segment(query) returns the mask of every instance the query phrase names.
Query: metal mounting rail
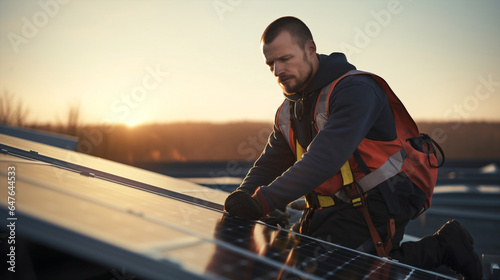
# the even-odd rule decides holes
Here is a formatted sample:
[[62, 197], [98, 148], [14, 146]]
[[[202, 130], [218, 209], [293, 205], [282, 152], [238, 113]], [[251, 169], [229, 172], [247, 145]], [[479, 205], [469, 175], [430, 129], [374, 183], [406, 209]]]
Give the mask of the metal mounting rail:
[[6, 154], [21, 158], [43, 162], [47, 163], [60, 168], [79, 173], [79, 174], [117, 183], [129, 187], [145, 191], [151, 193], [171, 198], [195, 205], [220, 211], [223, 211], [224, 207], [217, 203], [187, 195], [141, 182], [91, 168], [46, 156], [42, 155], [35, 151], [28, 151], [2, 144], [0, 144], [0, 152]]

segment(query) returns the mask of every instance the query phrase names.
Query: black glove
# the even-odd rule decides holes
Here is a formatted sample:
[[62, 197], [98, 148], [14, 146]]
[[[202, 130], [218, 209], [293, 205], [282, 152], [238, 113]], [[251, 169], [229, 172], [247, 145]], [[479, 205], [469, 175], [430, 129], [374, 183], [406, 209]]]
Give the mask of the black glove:
[[279, 226], [282, 228], [287, 228], [289, 224], [289, 215], [285, 209], [285, 212], [284, 212], [278, 209], [276, 209], [270, 213], [265, 217], [261, 220], [261, 221], [267, 224], [275, 226]]
[[225, 203], [225, 210], [232, 216], [236, 216], [247, 219], [256, 220], [260, 219], [263, 215], [263, 211], [262, 207], [256, 198], [254, 198], [246, 192], [240, 190], [236, 190], [227, 197]]

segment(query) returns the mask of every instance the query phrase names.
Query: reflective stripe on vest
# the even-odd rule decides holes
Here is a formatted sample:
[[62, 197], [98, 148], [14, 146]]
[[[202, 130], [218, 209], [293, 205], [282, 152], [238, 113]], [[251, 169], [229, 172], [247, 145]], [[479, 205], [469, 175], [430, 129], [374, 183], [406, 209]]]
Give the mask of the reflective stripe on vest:
[[401, 149], [400, 151], [390, 156], [386, 162], [381, 166], [377, 169], [371, 172], [365, 176], [356, 181], [361, 188], [364, 192], [366, 192], [376, 186], [390, 178], [398, 174], [402, 169], [404, 160], [406, 159], [406, 153], [404, 149]]
[[295, 151], [295, 142], [294, 144], [293, 139], [290, 134], [293, 133], [291, 129], [290, 108], [290, 102], [289, 100], [285, 100], [279, 109], [278, 115], [278, 119], [276, 122], [277, 127], [279, 128], [282, 134], [285, 138], [289, 144], [293, 151]]
[[[330, 93], [333, 89], [333, 87], [326, 86], [325, 85], [320, 92], [315, 108], [315, 117], [314, 115], [315, 120], [316, 130], [318, 131], [323, 128], [324, 128], [328, 119], [329, 113], [329, 105], [328, 107]], [[334, 84], [331, 85], [334, 86]]]

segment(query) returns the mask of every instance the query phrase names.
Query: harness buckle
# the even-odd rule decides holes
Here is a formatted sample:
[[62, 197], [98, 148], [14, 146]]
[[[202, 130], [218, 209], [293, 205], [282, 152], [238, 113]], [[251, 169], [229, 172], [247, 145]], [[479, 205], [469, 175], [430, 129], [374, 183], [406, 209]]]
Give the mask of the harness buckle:
[[352, 184], [344, 185], [344, 189], [350, 199], [351, 205], [355, 208], [357, 208], [365, 205], [364, 200], [363, 194], [356, 184], [354, 183], [350, 183]]
[[363, 206], [363, 200], [361, 196], [355, 198], [354, 197], [351, 201], [352, 206], [356, 208], [362, 206]]

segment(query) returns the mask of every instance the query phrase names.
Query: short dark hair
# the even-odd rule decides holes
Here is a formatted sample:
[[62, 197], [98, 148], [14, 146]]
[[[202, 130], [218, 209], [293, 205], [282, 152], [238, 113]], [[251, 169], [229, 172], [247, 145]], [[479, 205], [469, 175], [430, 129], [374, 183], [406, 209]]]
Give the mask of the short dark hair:
[[283, 30], [289, 32], [292, 37], [294, 37], [301, 48], [304, 48], [308, 40], [313, 40], [312, 34], [307, 26], [299, 19], [295, 17], [290, 16], [286, 16], [277, 19], [267, 26], [261, 38], [261, 43], [267, 44], [272, 42]]

